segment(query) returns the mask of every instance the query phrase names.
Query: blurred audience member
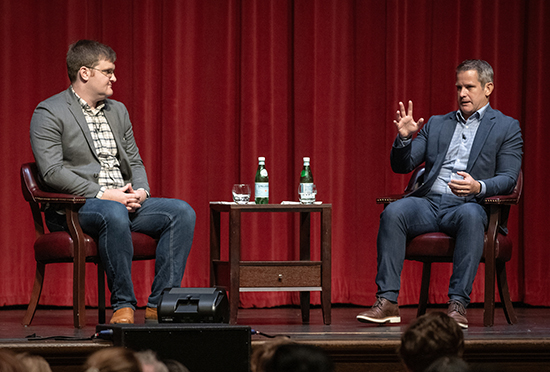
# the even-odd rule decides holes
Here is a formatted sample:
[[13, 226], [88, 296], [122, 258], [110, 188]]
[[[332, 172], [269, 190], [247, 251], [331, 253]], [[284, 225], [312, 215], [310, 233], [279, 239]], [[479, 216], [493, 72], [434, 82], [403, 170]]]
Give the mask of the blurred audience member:
[[163, 361], [166, 366], [167, 367], [169, 372], [190, 372], [183, 364], [176, 360], [172, 359], [168, 359]]
[[26, 371], [31, 372], [53, 372], [49, 364], [46, 359], [41, 356], [37, 355], [32, 355], [28, 353], [17, 354], [17, 359], [19, 359], [23, 365]]
[[334, 372], [334, 367], [332, 361], [328, 356], [321, 348], [305, 344], [294, 344], [284, 344], [277, 347], [271, 359], [266, 362], [265, 367], [265, 372]]
[[0, 372], [25, 372], [26, 370], [24, 366], [21, 362], [16, 356], [15, 354], [8, 350], [0, 349]]
[[443, 312], [431, 312], [420, 317], [414, 320], [403, 334], [401, 338], [401, 344], [398, 350], [399, 355], [405, 365], [409, 371], [416, 372], [424, 371], [437, 359], [444, 356], [461, 358], [464, 351], [464, 338], [463, 333], [459, 325], [453, 319]]
[[446, 356], [438, 359], [431, 364], [424, 372], [469, 372], [472, 370], [467, 363], [461, 358], [454, 356]]
[[132, 350], [121, 347], [112, 347], [100, 350], [92, 354], [87, 360], [85, 364], [85, 370], [88, 372], [142, 372], [141, 364]]
[[142, 368], [143, 372], [169, 372], [167, 366], [157, 358], [157, 356], [155, 352], [151, 350], [141, 351], [136, 353], [136, 356], [141, 363]]
[[294, 342], [287, 337], [283, 336], [279, 336], [271, 340], [266, 341], [258, 347], [257, 346], [251, 356], [251, 372], [265, 372], [265, 366], [267, 361], [272, 358], [275, 351], [280, 345], [287, 344], [294, 344]]

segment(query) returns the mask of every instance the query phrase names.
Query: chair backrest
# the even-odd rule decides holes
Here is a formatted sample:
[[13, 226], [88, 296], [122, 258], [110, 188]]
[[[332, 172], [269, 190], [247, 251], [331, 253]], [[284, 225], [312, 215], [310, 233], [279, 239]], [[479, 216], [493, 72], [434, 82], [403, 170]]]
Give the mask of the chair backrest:
[[404, 191], [405, 193], [409, 193], [415, 191], [422, 184], [424, 176], [425, 170], [424, 166], [423, 165], [418, 167], [412, 173], [407, 186]]
[[20, 176], [21, 174], [21, 187], [24, 198], [29, 204], [33, 218], [37, 237], [44, 234], [44, 222], [40, 208], [40, 204], [35, 197], [40, 194], [41, 190], [39, 182], [38, 171], [36, 163], [26, 163], [21, 166]]

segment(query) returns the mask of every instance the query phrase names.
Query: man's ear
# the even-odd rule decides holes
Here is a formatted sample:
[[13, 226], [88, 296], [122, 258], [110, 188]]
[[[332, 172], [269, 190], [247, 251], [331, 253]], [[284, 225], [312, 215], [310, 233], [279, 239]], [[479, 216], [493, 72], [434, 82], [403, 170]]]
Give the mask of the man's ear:
[[491, 94], [494, 88], [494, 86], [493, 82], [489, 82], [487, 84], [486, 82], [484, 89], [485, 95], [488, 99]]
[[79, 69], [78, 73], [78, 77], [83, 81], [87, 82], [89, 79], [91, 75], [91, 70], [84, 66], [83, 66]]

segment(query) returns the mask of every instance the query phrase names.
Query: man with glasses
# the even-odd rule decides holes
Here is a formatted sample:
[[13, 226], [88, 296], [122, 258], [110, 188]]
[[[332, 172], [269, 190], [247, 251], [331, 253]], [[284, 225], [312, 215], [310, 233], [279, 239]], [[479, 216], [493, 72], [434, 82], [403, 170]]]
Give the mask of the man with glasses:
[[[195, 212], [185, 201], [151, 197], [146, 172], [135, 141], [127, 109], [123, 104], [108, 98], [114, 93], [116, 53], [108, 46], [91, 40], [81, 40], [70, 46], [66, 57], [68, 73], [72, 85], [68, 89], [40, 103], [33, 114], [30, 129], [31, 144], [40, 175], [46, 185], [59, 192], [86, 196], [86, 202], [79, 211], [79, 219], [84, 232], [97, 238], [100, 257], [105, 267], [114, 312], [110, 323], [133, 323], [137, 303], [131, 278], [131, 269], [133, 250], [131, 235], [132, 231], [145, 233], [158, 239], [156, 258], [155, 277], [147, 305], [145, 316], [147, 322], [157, 321], [157, 307], [163, 288], [180, 286], [193, 238], [195, 222]], [[46, 211], [46, 221], [51, 232], [66, 229], [65, 217], [53, 207]]]

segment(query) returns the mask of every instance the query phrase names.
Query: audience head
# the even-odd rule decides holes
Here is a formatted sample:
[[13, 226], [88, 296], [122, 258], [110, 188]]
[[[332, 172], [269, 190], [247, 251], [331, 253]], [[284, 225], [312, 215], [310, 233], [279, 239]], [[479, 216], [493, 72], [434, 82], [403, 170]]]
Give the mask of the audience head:
[[176, 360], [172, 359], [168, 359], [163, 361], [166, 366], [167, 367], [169, 372], [190, 372], [183, 364]]
[[140, 362], [142, 367], [143, 372], [169, 372], [167, 366], [162, 362], [158, 359], [156, 353], [151, 350], [146, 350], [144, 351], [136, 352], [136, 356]]
[[88, 372], [142, 372], [141, 364], [132, 350], [121, 347], [112, 347], [100, 350], [92, 354], [87, 360], [85, 364], [85, 370]]
[[277, 347], [271, 359], [268, 360], [265, 365], [265, 372], [331, 372], [335, 370], [332, 362], [328, 356], [321, 348], [305, 344], [284, 344]]
[[283, 336], [279, 336], [271, 340], [266, 341], [262, 345], [257, 347], [254, 351], [251, 356], [251, 372], [265, 372], [265, 366], [267, 361], [271, 359], [276, 349], [281, 345], [294, 343], [290, 338]]
[[0, 349], [0, 372], [25, 372], [26, 370], [24, 366], [21, 362], [16, 356], [15, 354], [8, 350]]
[[446, 314], [441, 312], [431, 312], [420, 317], [414, 320], [403, 334], [401, 338], [401, 343], [398, 352], [401, 359], [409, 370], [415, 372], [424, 371], [433, 362], [437, 359], [444, 356], [462, 357], [464, 349], [464, 338], [462, 330], [455, 321]]
[[444, 356], [434, 361], [424, 372], [470, 372], [471, 370], [467, 363], [461, 358], [454, 356]]
[[28, 354], [29, 353], [23, 353], [16, 356], [20, 361], [23, 365], [26, 371], [31, 372], [53, 372], [49, 364], [46, 359], [41, 356]]

